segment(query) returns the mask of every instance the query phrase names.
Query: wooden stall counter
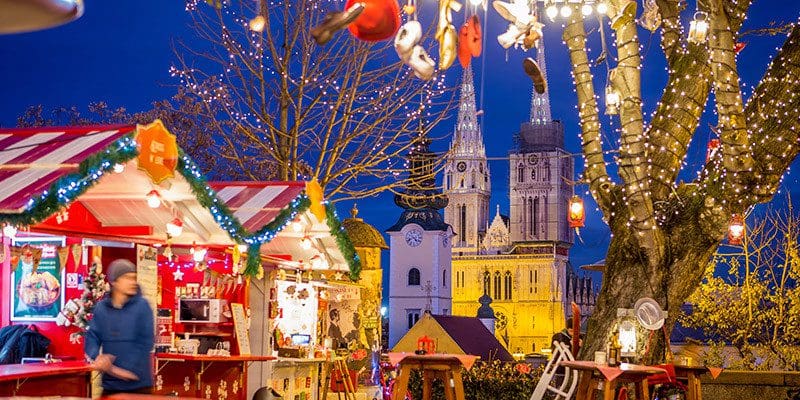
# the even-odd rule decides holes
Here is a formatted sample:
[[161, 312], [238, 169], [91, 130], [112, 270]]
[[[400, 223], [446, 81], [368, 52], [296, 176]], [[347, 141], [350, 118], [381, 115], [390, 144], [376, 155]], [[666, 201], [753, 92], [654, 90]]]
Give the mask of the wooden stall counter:
[[69, 362], [0, 365], [0, 396], [57, 396], [80, 397], [90, 397], [91, 374], [92, 370], [89, 364], [83, 361], [67, 361]]
[[155, 386], [154, 395], [174, 395], [186, 397], [211, 398], [218, 398], [247, 400], [247, 387], [246, 380], [248, 366], [253, 362], [262, 362], [276, 360], [271, 356], [247, 355], [239, 356], [193, 355], [166, 353], [156, 353], [155, 358]]
[[667, 373], [664, 369], [655, 367], [624, 363], [616, 367], [597, 364], [593, 361], [563, 361], [558, 364], [579, 371], [579, 382], [575, 400], [589, 400], [594, 398], [594, 390], [602, 385], [602, 400], [613, 400], [616, 387], [621, 383], [634, 383], [637, 399], [650, 399], [647, 379], [649, 375]]

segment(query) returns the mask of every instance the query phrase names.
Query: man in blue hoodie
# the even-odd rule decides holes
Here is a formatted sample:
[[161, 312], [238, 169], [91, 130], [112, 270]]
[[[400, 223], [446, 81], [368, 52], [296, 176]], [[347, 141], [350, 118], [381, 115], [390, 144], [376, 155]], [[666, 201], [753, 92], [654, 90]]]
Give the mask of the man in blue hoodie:
[[151, 361], [151, 354], [154, 344], [154, 321], [153, 312], [148, 303], [142, 296], [137, 283], [135, 265], [128, 260], [118, 259], [109, 264], [107, 277], [112, 290], [93, 308], [93, 316], [85, 337], [85, 351], [95, 369], [102, 372], [103, 396], [119, 393], [150, 393], [153, 385]]

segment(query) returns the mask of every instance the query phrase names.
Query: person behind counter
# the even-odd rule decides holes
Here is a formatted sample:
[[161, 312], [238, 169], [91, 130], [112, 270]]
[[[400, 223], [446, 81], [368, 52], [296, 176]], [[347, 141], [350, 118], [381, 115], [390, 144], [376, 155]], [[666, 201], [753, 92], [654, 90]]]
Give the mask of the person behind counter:
[[153, 311], [142, 295], [137, 283], [136, 266], [128, 260], [118, 259], [109, 264], [107, 277], [112, 290], [93, 308], [93, 316], [85, 336], [85, 351], [94, 368], [102, 373], [103, 396], [119, 393], [151, 393], [153, 384], [151, 365], [151, 354], [154, 344], [154, 322]]

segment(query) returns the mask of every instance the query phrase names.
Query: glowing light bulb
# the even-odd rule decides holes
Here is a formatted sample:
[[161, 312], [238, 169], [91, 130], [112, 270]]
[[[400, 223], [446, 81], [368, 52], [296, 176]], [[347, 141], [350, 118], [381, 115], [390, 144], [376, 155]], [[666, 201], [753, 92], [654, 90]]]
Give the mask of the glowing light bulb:
[[113, 171], [116, 173], [120, 173], [124, 172], [125, 166], [126, 165], [118, 163], [113, 166]]
[[608, 12], [608, 7], [606, 3], [605, 2], [601, 2], [597, 4], [597, 12], [604, 15], [605, 14]]
[[581, 11], [583, 16], [587, 16], [591, 15], [593, 10], [591, 5], [589, 4], [583, 4], [582, 8], [581, 6]]
[[312, 242], [309, 236], [305, 236], [301, 239], [300, 244], [301, 248], [305, 250], [307, 250], [311, 249], [312, 245]]
[[192, 248], [192, 252], [193, 260], [196, 262], [202, 262], [204, 261], [207, 254], [207, 249], [201, 248]]
[[247, 252], [248, 248], [249, 247], [245, 244], [238, 244], [237, 246], [240, 253], [244, 253]]
[[564, 18], [569, 18], [572, 14], [572, 10], [571, 6], [567, 5], [565, 5], [561, 7], [560, 11], [560, 15]]
[[3, 232], [4, 236], [14, 239], [18, 231], [16, 227], [12, 225], [5, 225], [3, 228]]
[[483, 1], [484, 0], [470, 0], [470, 4], [477, 7], [477, 6], [482, 5]]
[[151, 190], [146, 196], [147, 203], [150, 208], [158, 208], [161, 204], [161, 197], [158, 191], [154, 190]]
[[166, 230], [168, 234], [172, 237], [177, 237], [181, 235], [183, 230], [183, 224], [181, 220], [177, 218], [173, 219], [173, 220], [166, 224]]
[[257, 32], [262, 32], [264, 29], [266, 21], [264, 17], [262, 15], [258, 15], [249, 21], [249, 27], [252, 31]]
[[545, 9], [546, 14], [551, 21], [555, 19], [557, 16], [559, 11], [557, 6], [555, 4], [551, 4]]

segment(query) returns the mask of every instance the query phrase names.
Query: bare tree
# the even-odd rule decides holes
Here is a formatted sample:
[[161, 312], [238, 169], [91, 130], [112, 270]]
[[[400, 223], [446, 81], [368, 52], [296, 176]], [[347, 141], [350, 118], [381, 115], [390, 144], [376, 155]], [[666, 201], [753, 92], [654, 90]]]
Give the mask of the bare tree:
[[[193, 19], [192, 30], [205, 46], [180, 42], [176, 47], [177, 65], [170, 70], [203, 107], [192, 115], [207, 121], [204, 134], [213, 136], [222, 147], [207, 150], [246, 173], [255, 159], [274, 162], [276, 178], [284, 180], [317, 178], [329, 197], [339, 200], [369, 196], [398, 187], [397, 176], [408, 168], [404, 156], [447, 115], [455, 100], [452, 89], [445, 88], [441, 77], [425, 82], [417, 79], [400, 63], [390, 45], [360, 42], [345, 31], [337, 34], [324, 46], [316, 45], [308, 30], [321, 22], [326, 12], [338, 6], [313, 0], [217, 2], [215, 8], [189, 0], [187, 9]], [[263, 33], [248, 30], [248, 21], [259, 14], [265, 19]]]
[[[620, 142], [613, 161], [605, 159], [604, 152], [611, 144], [603, 142], [596, 94], [586, 45], [587, 35], [581, 13], [575, 9], [563, 32], [563, 38], [569, 50], [578, 102], [585, 169], [581, 180], [587, 184], [613, 234], [606, 259], [606, 268], [595, 311], [590, 320], [587, 340], [581, 351], [582, 358], [604, 348], [615, 322], [617, 308], [630, 308], [640, 297], [652, 297], [669, 311], [668, 327], [672, 327], [682, 304], [700, 283], [708, 260], [715, 252], [733, 214], [744, 214], [754, 204], [768, 201], [777, 189], [783, 174], [797, 154], [800, 76], [800, 26], [794, 27], [746, 105], [742, 99], [735, 50], [738, 32], [750, 6], [750, 0], [698, 0], [698, 9], [707, 13], [709, 25], [708, 38], [698, 43], [688, 43], [679, 18], [687, 3], [677, 0], [656, 0], [662, 24], [660, 30], [661, 47], [668, 64], [668, 81], [654, 113], [647, 122], [642, 110], [641, 51], [636, 20], [632, 18], [616, 26], [614, 46], [619, 60], [609, 83], [622, 99], [619, 109]], [[705, 165], [693, 182], [679, 182], [683, 161], [712, 91], [721, 145], [718, 155]], [[666, 347], [663, 335], [654, 335], [646, 361], [664, 360]], [[609, 0], [610, 17], [616, 17], [629, 0]], [[606, 167], [606, 162], [616, 162], [620, 177], [611, 179]]]
[[692, 305], [692, 311], [682, 316], [680, 321], [686, 326], [700, 328], [709, 336], [733, 345], [738, 350], [740, 360], [734, 362], [747, 369], [770, 369], [797, 370], [800, 366], [798, 317], [800, 313], [800, 259], [798, 255], [798, 236], [800, 232], [800, 215], [793, 207], [789, 198], [788, 207], [782, 210], [770, 210], [765, 216], [749, 221], [742, 245], [721, 248], [708, 265], [701, 285], [689, 300]]

